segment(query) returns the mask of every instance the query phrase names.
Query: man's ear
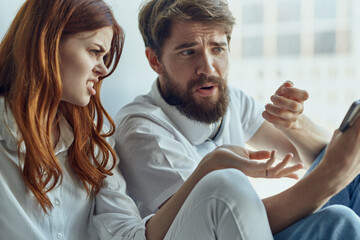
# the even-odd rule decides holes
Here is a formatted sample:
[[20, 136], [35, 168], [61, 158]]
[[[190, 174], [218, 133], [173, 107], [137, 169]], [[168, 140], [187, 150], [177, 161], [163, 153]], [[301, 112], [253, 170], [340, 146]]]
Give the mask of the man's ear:
[[146, 56], [151, 67], [156, 73], [161, 74], [163, 73], [163, 70], [162, 65], [157, 56], [155, 50], [149, 47], [147, 47], [145, 51], [146, 55]]

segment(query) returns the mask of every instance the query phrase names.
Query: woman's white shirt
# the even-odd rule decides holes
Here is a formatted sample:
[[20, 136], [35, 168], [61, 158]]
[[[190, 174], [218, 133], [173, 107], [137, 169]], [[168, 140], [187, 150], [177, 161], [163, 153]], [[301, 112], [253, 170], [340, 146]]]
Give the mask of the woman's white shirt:
[[63, 176], [62, 182], [47, 194], [53, 205], [52, 209], [46, 214], [31, 191], [25, 186], [20, 171], [21, 159], [24, 155], [26, 148], [24, 142], [20, 146], [19, 158], [17, 149], [20, 135], [10, 109], [5, 107], [4, 98], [0, 96], [0, 214], [0, 239], [37, 239], [41, 240], [62, 239], [90, 240], [95, 239], [145, 239], [145, 223], [151, 216], [141, 219], [139, 212], [131, 198], [127, 196], [125, 182], [117, 167], [114, 168], [113, 175], [106, 178], [103, 187], [94, 199], [90, 199], [80, 179], [75, 175], [68, 164], [67, 157], [67, 151], [74, 139], [72, 129], [64, 117], [60, 118], [60, 138], [55, 150], [55, 154], [62, 168]]

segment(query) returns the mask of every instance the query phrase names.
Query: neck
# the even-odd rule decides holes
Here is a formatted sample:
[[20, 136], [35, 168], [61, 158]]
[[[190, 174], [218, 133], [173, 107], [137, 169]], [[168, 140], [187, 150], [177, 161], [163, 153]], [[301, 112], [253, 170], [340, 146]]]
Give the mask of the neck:
[[214, 129], [212, 133], [209, 138], [212, 139], [214, 139], [217, 135], [220, 129], [222, 122], [222, 118], [221, 120], [215, 123], [214, 124]]

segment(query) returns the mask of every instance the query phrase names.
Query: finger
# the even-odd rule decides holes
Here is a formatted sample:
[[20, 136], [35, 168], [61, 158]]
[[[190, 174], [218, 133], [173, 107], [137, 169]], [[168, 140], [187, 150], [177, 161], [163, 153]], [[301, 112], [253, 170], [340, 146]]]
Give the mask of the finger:
[[282, 91], [283, 91], [283, 95], [287, 96], [291, 99], [299, 102], [303, 102], [306, 101], [309, 97], [309, 93], [305, 90], [300, 89], [292, 87], [284, 87]]
[[276, 91], [277, 96], [278, 95], [282, 95], [280, 96], [284, 95], [284, 88], [294, 87], [293, 86], [295, 85], [289, 80], [288, 80], [282, 84]]
[[293, 154], [289, 153], [290, 154], [286, 154], [284, 158], [281, 162], [271, 169], [268, 170], [271, 171], [274, 175], [278, 175], [282, 170], [284, 170], [285, 167], [293, 157]]
[[296, 173], [292, 173], [286, 176], [282, 176], [284, 177], [298, 180], [299, 178], [299, 177]]
[[271, 167], [274, 163], [276, 159], [276, 150], [272, 150], [271, 153], [270, 159], [266, 161], [266, 169], [270, 169]]
[[298, 117], [300, 113], [298, 112], [293, 112], [275, 105], [271, 104], [267, 104], [265, 107], [265, 109], [268, 113], [283, 119], [286, 120], [291, 120], [295, 121]]
[[[244, 160], [243, 158], [239, 163], [239, 166], [235, 168], [238, 168], [243, 171], [246, 175], [256, 177], [264, 177], [265, 175], [266, 169], [272, 168], [271, 167], [272, 165], [275, 160], [275, 158], [271, 158], [265, 162], [257, 161], [253, 161], [249, 160], [245, 161]], [[256, 173], [255, 175], [253, 174]]]
[[286, 120], [276, 116], [272, 115], [265, 111], [264, 111], [262, 115], [264, 119], [273, 124], [280, 129], [285, 128], [287, 129], [292, 127], [294, 123], [294, 121], [292, 121]]
[[358, 116], [352, 125], [353, 126], [348, 127], [350, 128], [354, 128], [358, 133], [360, 130], [360, 116]]
[[216, 151], [217, 156], [214, 158], [221, 159], [223, 160], [221, 162], [223, 167], [228, 168], [236, 168], [242, 171], [246, 174], [252, 171], [264, 171], [267, 167], [266, 162], [253, 161], [248, 158], [249, 157], [244, 157], [240, 155], [228, 148], [218, 148]]
[[264, 177], [265, 175], [266, 169], [268, 168], [267, 162], [251, 161], [250, 159], [246, 165], [246, 166], [240, 163], [240, 168], [237, 169], [239, 169], [243, 172], [244, 172], [245, 175], [255, 177]]
[[309, 97], [308, 91], [296, 88], [295, 89], [293, 82], [292, 82], [289, 80], [288, 80], [285, 82], [277, 89], [276, 94], [280, 96], [284, 96], [290, 99], [296, 100], [297, 101], [302, 102], [308, 99]]
[[294, 87], [294, 83], [292, 81], [288, 80], [285, 82], [284, 82], [283, 86], [286, 87]]
[[293, 166], [282, 169], [281, 171], [276, 174], [276, 176], [280, 177], [287, 176], [301, 169], [303, 169], [303, 165], [301, 164], [295, 164], [297, 165], [293, 165]]
[[260, 151], [250, 151], [249, 149], [249, 155], [250, 159], [262, 160], [263, 159], [269, 159], [271, 156], [271, 152], [269, 151], [264, 151], [266, 150]]
[[284, 83], [276, 90], [275, 94], [280, 95], [278, 96], [282, 96], [284, 94], [283, 89], [286, 87], [292, 87], [290, 86], [291, 84], [287, 82], [286, 82]]
[[302, 112], [303, 110], [303, 106], [302, 102], [299, 102], [292, 99], [287, 98], [283, 96], [276, 95], [272, 95], [270, 98], [270, 99], [273, 103], [275, 105], [279, 107], [284, 108], [293, 112]]

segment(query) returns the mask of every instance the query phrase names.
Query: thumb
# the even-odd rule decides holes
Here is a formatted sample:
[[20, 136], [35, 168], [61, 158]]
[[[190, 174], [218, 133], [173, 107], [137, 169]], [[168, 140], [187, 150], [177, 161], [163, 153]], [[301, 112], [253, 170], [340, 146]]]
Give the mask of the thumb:
[[258, 160], [267, 159], [271, 157], [271, 153], [272, 152], [263, 150], [261, 151], [249, 151], [249, 155], [250, 159], [254, 159]]

